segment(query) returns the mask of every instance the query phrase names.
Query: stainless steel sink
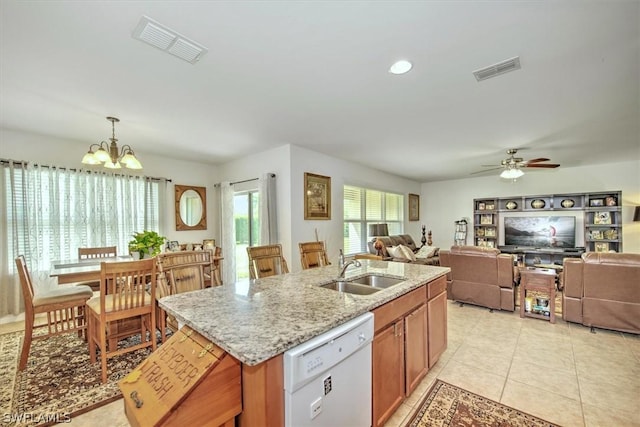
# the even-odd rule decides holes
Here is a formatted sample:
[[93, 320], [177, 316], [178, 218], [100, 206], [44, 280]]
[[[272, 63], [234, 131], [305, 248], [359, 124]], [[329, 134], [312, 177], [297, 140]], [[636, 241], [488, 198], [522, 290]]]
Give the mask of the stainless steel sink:
[[347, 293], [362, 295], [366, 295], [374, 293], [380, 290], [380, 288], [376, 288], [362, 284], [359, 284], [347, 281], [333, 281], [319, 286], [321, 287]]
[[405, 279], [392, 278], [385, 276], [375, 275], [368, 275], [358, 278], [349, 280], [351, 283], [360, 284], [374, 288], [380, 289], [389, 287], [405, 281]]

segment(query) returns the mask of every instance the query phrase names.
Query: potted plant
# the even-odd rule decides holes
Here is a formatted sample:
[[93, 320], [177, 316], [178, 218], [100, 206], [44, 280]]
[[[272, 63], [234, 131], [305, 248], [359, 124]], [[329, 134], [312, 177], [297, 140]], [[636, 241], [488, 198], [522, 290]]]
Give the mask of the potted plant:
[[133, 238], [128, 244], [130, 253], [136, 258], [142, 259], [146, 257], [153, 257], [160, 253], [163, 245], [166, 240], [166, 237], [160, 236], [157, 232], [144, 230], [146, 231], [135, 233], [133, 234]]

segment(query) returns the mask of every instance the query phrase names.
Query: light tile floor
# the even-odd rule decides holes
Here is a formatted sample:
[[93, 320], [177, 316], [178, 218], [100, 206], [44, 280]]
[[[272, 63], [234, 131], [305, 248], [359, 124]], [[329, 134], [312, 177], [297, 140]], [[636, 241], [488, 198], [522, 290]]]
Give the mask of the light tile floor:
[[588, 327], [565, 322], [557, 315], [555, 325], [543, 320], [529, 318], [521, 319], [518, 312], [490, 311], [484, 308], [448, 302], [448, 348], [414, 394], [408, 398], [387, 423], [386, 427], [402, 426], [407, 422], [436, 378], [566, 427], [583, 426], [640, 426], [640, 336], [599, 329], [593, 334]]
[[[518, 312], [490, 311], [484, 308], [458, 304], [448, 301], [448, 348], [412, 395], [401, 406], [387, 423], [386, 427], [402, 426], [417, 407], [436, 378], [566, 427], [583, 426], [640, 426], [640, 336], [598, 329], [594, 335], [587, 327], [564, 322], [558, 316], [556, 324], [532, 318], [520, 319]], [[121, 427], [129, 425], [123, 411], [123, 401], [119, 400], [72, 419], [71, 426], [78, 427], [110, 426]], [[21, 324], [0, 325], [0, 333], [21, 329]]]

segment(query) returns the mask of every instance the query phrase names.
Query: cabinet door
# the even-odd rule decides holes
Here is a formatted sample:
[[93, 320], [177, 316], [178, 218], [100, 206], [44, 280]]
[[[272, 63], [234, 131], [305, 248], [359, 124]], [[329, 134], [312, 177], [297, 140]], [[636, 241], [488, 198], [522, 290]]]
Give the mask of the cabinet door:
[[447, 305], [446, 292], [443, 292], [428, 301], [427, 315], [428, 321], [428, 339], [429, 369], [435, 364], [442, 353], [446, 350], [447, 344]]
[[405, 317], [405, 356], [406, 396], [410, 395], [428, 371], [427, 338], [427, 311], [426, 304], [423, 304]]
[[383, 425], [400, 405], [404, 397], [404, 349], [403, 318], [399, 320], [378, 332], [374, 337], [372, 348], [372, 364], [373, 368], [372, 375], [372, 418], [374, 427]]

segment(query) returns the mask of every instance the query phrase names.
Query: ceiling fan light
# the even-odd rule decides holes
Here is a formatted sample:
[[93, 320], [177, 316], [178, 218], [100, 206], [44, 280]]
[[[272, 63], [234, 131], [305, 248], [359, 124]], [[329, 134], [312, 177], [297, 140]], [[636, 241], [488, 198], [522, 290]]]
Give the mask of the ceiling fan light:
[[97, 159], [96, 158], [94, 153], [90, 150], [86, 153], [82, 159], [82, 163], [85, 164], [94, 165], [102, 163]]
[[517, 168], [507, 168], [501, 172], [500, 177], [506, 179], [516, 179], [524, 175], [523, 171]]

